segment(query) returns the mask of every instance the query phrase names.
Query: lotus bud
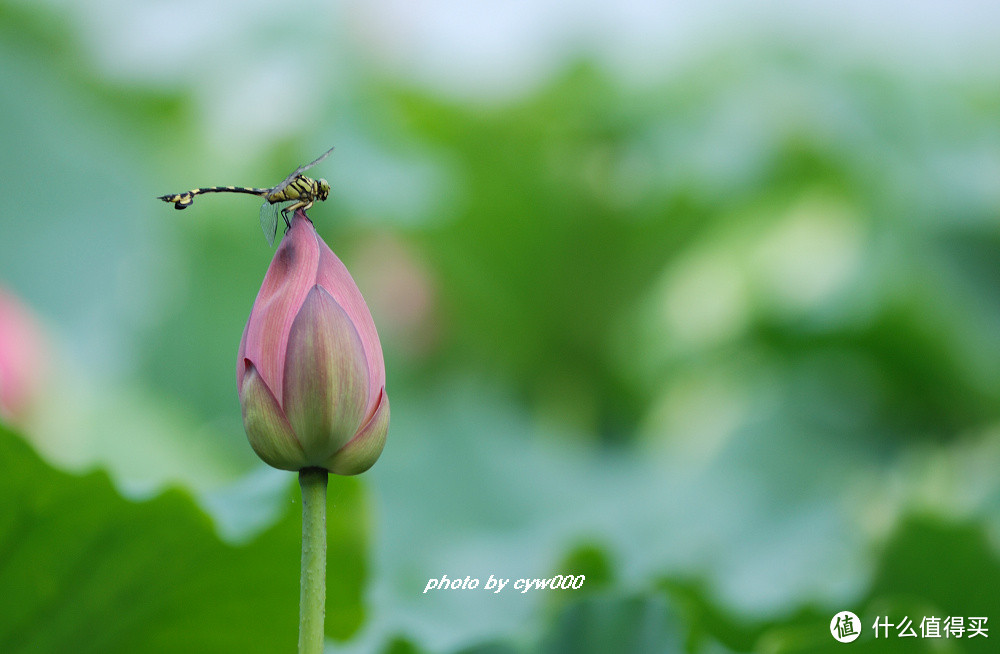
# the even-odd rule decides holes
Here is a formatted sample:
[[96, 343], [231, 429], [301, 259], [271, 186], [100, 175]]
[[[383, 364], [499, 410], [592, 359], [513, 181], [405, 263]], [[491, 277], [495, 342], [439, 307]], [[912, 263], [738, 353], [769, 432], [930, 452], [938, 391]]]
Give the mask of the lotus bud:
[[312, 223], [302, 211], [297, 211], [268, 269], [243, 333], [237, 357], [237, 383], [245, 429], [251, 445], [260, 458], [273, 467], [291, 471], [318, 466], [336, 474], [349, 475], [363, 472], [373, 465], [384, 447], [389, 421], [389, 405], [385, 389], [385, 368], [380, 342], [369, 309], [346, 267], [318, 235]]
[[32, 311], [14, 296], [0, 287], [0, 422], [21, 423], [26, 417], [39, 394], [47, 365], [48, 348], [38, 321]]

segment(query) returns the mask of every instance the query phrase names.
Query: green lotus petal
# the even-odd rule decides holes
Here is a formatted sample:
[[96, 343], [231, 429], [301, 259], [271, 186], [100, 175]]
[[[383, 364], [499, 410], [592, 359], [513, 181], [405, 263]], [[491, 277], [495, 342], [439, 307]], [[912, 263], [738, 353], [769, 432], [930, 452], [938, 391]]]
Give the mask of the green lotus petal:
[[369, 382], [367, 364], [361, 339], [348, 315], [327, 291], [315, 285], [309, 292], [291, 327], [285, 361], [283, 406], [289, 422], [303, 447], [310, 465], [323, 466], [327, 459], [353, 437], [361, 425], [367, 407]]
[[260, 458], [268, 464], [276, 468], [293, 471], [308, 466], [303, 448], [288, 422], [277, 401], [251, 361], [248, 358], [245, 362], [245, 372], [240, 395], [245, 429], [251, 446]]
[[389, 402], [383, 387], [380, 393], [376, 411], [372, 417], [352, 440], [327, 461], [325, 467], [332, 472], [341, 475], [352, 475], [361, 473], [370, 468], [379, 457], [385, 445], [390, 415]]

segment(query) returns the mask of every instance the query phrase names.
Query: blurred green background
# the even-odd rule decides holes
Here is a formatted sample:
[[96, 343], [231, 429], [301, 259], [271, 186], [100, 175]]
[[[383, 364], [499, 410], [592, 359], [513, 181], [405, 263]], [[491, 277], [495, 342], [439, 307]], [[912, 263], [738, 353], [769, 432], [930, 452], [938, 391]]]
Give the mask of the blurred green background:
[[[320, 233], [351, 270], [370, 306], [385, 350], [392, 421], [385, 453], [361, 478], [330, 480], [329, 651], [386, 653], [655, 652], [989, 651], [1000, 616], [1000, 113], [1000, 10], [988, 3], [827, 3], [483, 2], [108, 2], [0, 2], [0, 285], [33, 317], [30, 340], [0, 328], [0, 350], [19, 352], [31, 374], [0, 378], [0, 394], [23, 387], [28, 400], [7, 415], [0, 441], [0, 652], [289, 652], [295, 643], [299, 516], [292, 475], [263, 468], [246, 444], [235, 387], [235, 348], [270, 258], [252, 197], [213, 195], [178, 213], [154, 196], [210, 185], [270, 186], [332, 145], [337, 151], [310, 174], [330, 180], [334, 194], [309, 212]], [[430, 578], [544, 578], [558, 573], [588, 575], [581, 591], [423, 591]], [[986, 617], [990, 638], [920, 638], [922, 618]], [[850, 646], [831, 638], [829, 620], [845, 608], [861, 616], [863, 635]], [[895, 625], [911, 620], [918, 637], [873, 633], [872, 622], [883, 617]]]

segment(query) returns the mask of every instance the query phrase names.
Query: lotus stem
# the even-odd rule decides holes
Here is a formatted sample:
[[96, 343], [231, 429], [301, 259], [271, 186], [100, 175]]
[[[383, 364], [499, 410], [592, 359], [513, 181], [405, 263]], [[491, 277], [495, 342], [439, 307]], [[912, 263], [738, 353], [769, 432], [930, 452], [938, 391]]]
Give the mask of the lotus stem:
[[327, 544], [326, 521], [326, 502], [328, 479], [328, 470], [310, 466], [299, 471], [299, 479], [302, 495], [302, 544], [299, 635], [298, 654], [322, 654], [324, 647], [324, 631], [326, 588], [326, 560]]

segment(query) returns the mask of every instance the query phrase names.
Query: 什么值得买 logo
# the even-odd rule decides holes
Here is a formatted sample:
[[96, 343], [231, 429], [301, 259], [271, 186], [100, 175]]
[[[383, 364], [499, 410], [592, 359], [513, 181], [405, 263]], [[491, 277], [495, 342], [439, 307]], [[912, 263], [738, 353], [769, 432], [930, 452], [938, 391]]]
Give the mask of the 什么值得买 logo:
[[861, 622], [858, 616], [852, 612], [848, 611], [841, 611], [834, 616], [830, 624], [830, 630], [833, 637], [838, 641], [844, 643], [851, 642], [858, 638], [861, 632]]

